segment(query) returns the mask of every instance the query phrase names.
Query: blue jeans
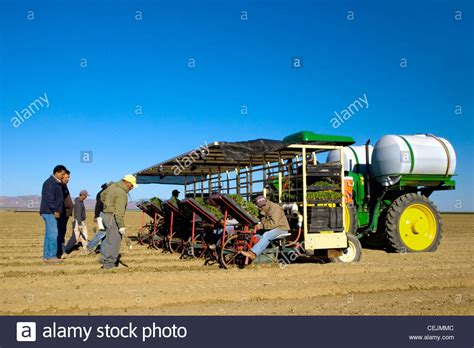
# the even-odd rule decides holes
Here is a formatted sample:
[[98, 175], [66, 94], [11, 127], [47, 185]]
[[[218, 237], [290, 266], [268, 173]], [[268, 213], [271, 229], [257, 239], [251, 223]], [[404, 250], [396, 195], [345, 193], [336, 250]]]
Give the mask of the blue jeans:
[[94, 250], [99, 243], [100, 243], [100, 246], [102, 252], [103, 246], [104, 245], [102, 242], [103, 240], [106, 236], [106, 231], [104, 230], [98, 230], [93, 239], [87, 244], [87, 249], [91, 250], [90, 251]]
[[271, 241], [279, 237], [280, 235], [289, 233], [286, 231], [277, 229], [273, 229], [266, 232], [262, 235], [257, 243], [251, 249], [251, 251], [255, 253], [256, 255], [257, 256], [261, 254], [267, 247]]
[[58, 250], [58, 224], [56, 219], [53, 214], [40, 214], [45, 222], [45, 228], [44, 249], [43, 258], [46, 259], [56, 258]]

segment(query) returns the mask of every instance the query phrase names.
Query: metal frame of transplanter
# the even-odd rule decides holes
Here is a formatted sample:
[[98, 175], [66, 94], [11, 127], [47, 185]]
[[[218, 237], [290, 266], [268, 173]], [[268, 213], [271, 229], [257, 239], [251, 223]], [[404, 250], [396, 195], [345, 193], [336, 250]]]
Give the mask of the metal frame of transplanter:
[[[183, 244], [184, 231], [179, 231], [175, 229], [177, 222], [181, 222], [186, 221], [185, 217], [179, 207], [174, 203], [168, 200], [162, 203], [164, 208], [165, 220], [168, 224], [167, 239], [168, 237], [168, 250], [172, 253], [177, 251]], [[177, 246], [174, 245], [177, 244]]]
[[223, 230], [222, 234], [221, 243], [223, 249], [226, 240], [227, 234], [227, 219], [229, 215], [236, 219], [242, 226], [244, 229], [238, 232], [245, 233], [249, 233], [251, 228], [253, 233], [255, 233], [255, 227], [258, 223], [257, 219], [251, 215], [241, 207], [231, 198], [221, 194], [212, 194], [210, 198], [215, 204], [219, 205], [224, 212], [223, 223]]
[[[303, 213], [304, 248], [308, 251], [319, 249], [339, 249], [347, 247], [347, 237], [337, 231], [320, 231], [320, 233], [309, 233], [308, 216], [307, 183], [307, 165], [309, 160], [316, 165], [318, 153], [334, 150], [340, 150], [340, 179], [341, 191], [343, 190], [344, 170], [344, 154], [342, 145], [323, 145], [307, 143], [301, 144], [289, 144], [281, 150], [271, 152], [250, 154], [248, 159], [240, 161], [227, 161], [217, 141], [209, 145], [209, 152], [206, 156], [196, 157], [190, 167], [183, 167], [182, 172], [177, 175], [172, 172], [182, 158], [191, 157], [192, 151], [152, 167], [146, 169], [138, 173], [143, 183], [184, 184], [184, 192], [186, 197], [209, 197], [212, 193], [239, 194], [248, 200], [260, 193], [267, 196], [269, 183], [278, 180], [278, 201], [283, 204], [282, 196], [285, 191], [291, 192], [294, 188], [283, 189], [283, 181], [292, 178], [302, 177], [302, 200], [297, 202]], [[343, 231], [346, 231], [346, 216], [342, 213], [342, 221]], [[343, 209], [345, 204], [343, 194], [340, 203]], [[302, 167], [302, 174], [296, 173], [297, 167]], [[294, 203], [290, 201], [286, 203]]]
[[144, 228], [149, 228], [150, 223], [145, 223], [145, 215], [148, 215], [152, 220], [151, 227], [152, 225], [152, 230], [149, 230], [151, 241], [150, 241], [153, 246], [156, 243], [158, 238], [157, 233], [158, 232], [157, 227], [158, 218], [164, 218], [164, 214], [162, 210], [154, 203], [147, 203], [141, 202], [136, 205], [141, 211], [141, 225], [140, 230]]
[[[185, 199], [181, 201], [181, 207], [185, 207], [192, 212], [191, 239], [189, 247], [192, 251], [192, 256], [197, 257], [204, 256], [209, 246], [204, 239], [204, 234], [201, 234], [200, 242], [196, 243], [196, 238], [200, 233], [204, 233], [204, 227], [198, 223], [198, 217], [200, 218], [202, 223], [206, 223], [210, 225], [211, 229], [215, 227], [219, 220], [215, 215], [199, 203], [190, 197]], [[197, 256], [194, 249], [200, 249]]]
[[[200, 179], [194, 175], [192, 182], [184, 182], [185, 197], [194, 196], [208, 197], [214, 193], [237, 193], [249, 200], [257, 194], [268, 195], [267, 185], [271, 182], [268, 175], [277, 172], [278, 188], [278, 196], [279, 204], [284, 203], [282, 197], [284, 190], [283, 179], [302, 177], [303, 200], [298, 203], [303, 211], [304, 248], [308, 251], [319, 249], [339, 249], [347, 247], [347, 239], [345, 234], [328, 231], [324, 233], [310, 233], [308, 226], [308, 201], [306, 196], [307, 192], [307, 168], [308, 160], [315, 164], [317, 163], [317, 153], [333, 150], [340, 150], [341, 179], [340, 183], [342, 191], [344, 172], [344, 157], [343, 146], [333, 145], [293, 144], [283, 150], [261, 156], [263, 160], [250, 158], [246, 166], [237, 164], [233, 170], [222, 170], [218, 168], [216, 173], [209, 171], [209, 175], [205, 175], [206, 170], [201, 170]], [[342, 213], [343, 229], [346, 232], [346, 216]], [[295, 173], [298, 166], [302, 167], [302, 174]], [[342, 194], [341, 205], [344, 211], [345, 200]], [[289, 188], [287, 192], [296, 191], [298, 188]], [[290, 158], [289, 153], [294, 154]], [[290, 164], [284, 162], [290, 160]], [[285, 203], [294, 203], [290, 201]]]
[[181, 205], [187, 206], [192, 212], [192, 227], [191, 236], [193, 241], [196, 233], [196, 229], [197, 215], [206, 222], [213, 226], [217, 224], [218, 220], [215, 216], [204, 207], [203, 207], [197, 202], [192, 198], [187, 198], [181, 201]]
[[[323, 150], [319, 152], [334, 150], [340, 150], [340, 159], [339, 161], [341, 169], [340, 176], [341, 193], [344, 187], [344, 155], [343, 146], [327, 145], [311, 145], [295, 144], [288, 147], [293, 148], [300, 148], [302, 151], [302, 161], [303, 205], [303, 221], [304, 243], [304, 248], [308, 251], [320, 249], [345, 248], [347, 247], [347, 238], [345, 234], [336, 232], [330, 233], [309, 233], [308, 224], [308, 211], [307, 188], [307, 154], [309, 153], [315, 166], [317, 163], [317, 154], [318, 150]], [[279, 173], [279, 200], [281, 204], [282, 187], [281, 183], [282, 177], [280, 170]], [[346, 218], [345, 214], [342, 214], [342, 220], [343, 232], [346, 231]], [[343, 193], [341, 196], [341, 203], [342, 211], [344, 211], [345, 201]]]

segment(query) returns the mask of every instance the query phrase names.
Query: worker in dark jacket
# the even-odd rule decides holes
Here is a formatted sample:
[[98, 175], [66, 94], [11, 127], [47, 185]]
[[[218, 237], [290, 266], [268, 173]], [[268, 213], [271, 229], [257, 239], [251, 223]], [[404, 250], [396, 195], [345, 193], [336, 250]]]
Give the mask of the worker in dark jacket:
[[249, 259], [254, 260], [264, 251], [272, 240], [277, 239], [280, 235], [287, 234], [290, 229], [286, 216], [282, 207], [275, 203], [269, 201], [263, 196], [258, 196], [256, 199], [256, 204], [260, 210], [261, 220], [260, 228], [267, 230], [260, 238], [258, 242], [252, 247], [250, 251], [246, 252], [245, 251], [241, 252], [243, 255], [249, 257]]
[[67, 233], [67, 226], [69, 218], [73, 215], [73, 209], [74, 205], [67, 186], [69, 182], [70, 178], [70, 171], [67, 169], [61, 181], [62, 183], [62, 189], [64, 198], [63, 209], [61, 214], [58, 220], [58, 248], [57, 257], [60, 259], [65, 249], [65, 237]]
[[84, 202], [87, 198], [89, 194], [86, 190], [81, 190], [79, 196], [75, 199], [74, 204], [74, 211], [73, 232], [65, 248], [65, 253], [70, 253], [76, 245], [80, 242], [85, 252], [87, 247], [88, 239], [87, 228], [85, 222], [86, 218], [86, 214]]
[[94, 219], [96, 219], [100, 218], [100, 213], [102, 213], [103, 209], [103, 203], [101, 199], [101, 195], [104, 190], [114, 182], [108, 182], [110, 183], [105, 183], [101, 185], [101, 190], [97, 193], [96, 198], [96, 202], [94, 212]]
[[124, 217], [128, 201], [128, 192], [138, 186], [136, 182], [136, 177], [132, 175], [126, 175], [123, 179], [109, 186], [106, 190], [102, 192], [101, 196], [104, 206], [103, 213], [104, 215], [103, 220], [106, 230], [106, 237], [104, 243], [104, 248], [101, 250], [103, 269], [110, 269], [118, 267], [119, 261], [120, 244], [123, 236], [125, 236], [125, 228]]
[[104, 192], [107, 187], [114, 183], [110, 182], [108, 183], [104, 183], [101, 187], [101, 189], [96, 196], [96, 201], [94, 213], [94, 220], [96, 224], [96, 232], [93, 239], [88, 243], [87, 248], [89, 253], [92, 253], [97, 246], [100, 245], [102, 250], [102, 242], [106, 236], [106, 232], [105, 227], [103, 224], [103, 204], [101, 196], [102, 192]]
[[61, 185], [61, 181], [67, 169], [62, 165], [57, 165], [53, 170], [53, 174], [43, 183], [40, 207], [40, 213], [45, 223], [45, 232], [43, 257], [46, 263], [58, 263], [64, 261], [57, 258], [58, 246], [58, 226], [57, 219], [59, 219], [63, 210], [64, 199]]

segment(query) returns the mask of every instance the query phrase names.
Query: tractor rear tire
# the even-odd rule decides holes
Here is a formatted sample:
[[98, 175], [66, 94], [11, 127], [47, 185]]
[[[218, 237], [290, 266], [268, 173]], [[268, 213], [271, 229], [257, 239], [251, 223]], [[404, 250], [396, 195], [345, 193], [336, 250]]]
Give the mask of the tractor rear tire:
[[362, 247], [359, 240], [356, 236], [351, 234], [347, 234], [348, 242], [348, 247], [342, 250], [343, 254], [341, 256], [330, 258], [330, 262], [341, 263], [359, 262], [361, 258], [362, 252]]
[[414, 193], [409, 193], [399, 197], [392, 203], [387, 212], [385, 220], [385, 233], [390, 251], [399, 253], [412, 252], [434, 252], [438, 247], [442, 237], [442, 226], [440, 213], [435, 205], [425, 196]]

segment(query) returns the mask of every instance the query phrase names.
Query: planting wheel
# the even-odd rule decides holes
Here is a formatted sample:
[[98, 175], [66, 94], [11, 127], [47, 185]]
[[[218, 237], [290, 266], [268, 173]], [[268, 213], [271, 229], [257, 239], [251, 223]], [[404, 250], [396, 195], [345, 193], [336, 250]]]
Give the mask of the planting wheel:
[[140, 228], [137, 235], [138, 243], [142, 245], [149, 244], [150, 239], [151, 237], [149, 231], [149, 227], [150, 226], [146, 225]]
[[164, 240], [165, 239], [161, 236], [157, 234], [155, 235], [152, 234], [151, 239], [151, 245], [154, 249], [159, 250], [163, 248]]
[[187, 256], [195, 258], [202, 258], [205, 254], [208, 248], [208, 246], [204, 239], [203, 235], [199, 233], [195, 237], [193, 242], [192, 237], [189, 237], [183, 247], [182, 254], [183, 256]]
[[228, 238], [225, 242], [223, 247], [220, 247], [219, 254], [219, 263], [222, 267], [226, 269], [234, 265], [241, 267], [245, 266], [246, 257], [241, 254], [240, 255], [240, 251], [247, 251], [247, 245], [244, 240], [240, 239], [238, 235], [233, 235]]
[[167, 247], [168, 251], [172, 253], [180, 253], [184, 247], [184, 243], [181, 237], [179, 236], [177, 232], [173, 232], [172, 236], [167, 236], [167, 241], [166, 239]]

